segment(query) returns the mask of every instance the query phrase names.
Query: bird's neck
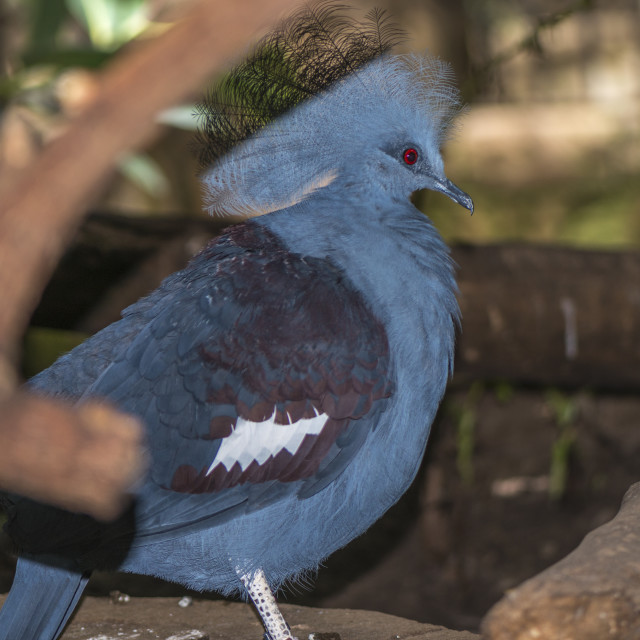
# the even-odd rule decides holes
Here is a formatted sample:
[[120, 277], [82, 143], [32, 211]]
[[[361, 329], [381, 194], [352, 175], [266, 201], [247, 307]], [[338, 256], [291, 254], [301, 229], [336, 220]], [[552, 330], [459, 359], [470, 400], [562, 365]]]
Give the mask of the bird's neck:
[[[373, 464], [382, 481], [383, 503], [392, 504], [403, 493], [417, 472], [428, 437], [429, 429], [451, 373], [458, 311], [453, 267], [447, 247], [428, 219], [408, 202], [374, 200], [377, 204], [366, 206], [336, 201], [310, 203], [308, 207], [296, 207], [255, 219], [281, 238], [291, 251], [331, 260], [366, 298], [372, 310], [384, 324], [389, 342], [394, 386], [393, 402], [374, 436], [379, 444], [362, 464]], [[393, 449], [394, 456], [386, 455]]]
[[330, 196], [321, 198], [313, 198], [300, 205], [255, 219], [281, 238], [292, 252], [329, 259], [342, 270], [369, 302], [372, 310], [386, 325], [392, 350], [399, 357], [407, 357], [419, 367], [435, 363], [446, 370], [442, 377], [445, 381], [452, 364], [455, 327], [459, 313], [453, 268], [448, 249], [430, 221], [407, 200], [374, 201], [372, 205], [362, 204], [363, 200], [350, 202]]

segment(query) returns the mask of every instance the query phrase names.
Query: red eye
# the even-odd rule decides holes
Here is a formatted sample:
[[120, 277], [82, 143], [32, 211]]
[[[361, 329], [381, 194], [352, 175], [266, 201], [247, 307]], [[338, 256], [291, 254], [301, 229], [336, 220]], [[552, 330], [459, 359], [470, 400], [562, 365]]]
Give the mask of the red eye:
[[412, 148], [407, 148], [403, 153], [403, 159], [406, 164], [411, 165], [415, 164], [418, 159], [418, 153], [416, 149]]

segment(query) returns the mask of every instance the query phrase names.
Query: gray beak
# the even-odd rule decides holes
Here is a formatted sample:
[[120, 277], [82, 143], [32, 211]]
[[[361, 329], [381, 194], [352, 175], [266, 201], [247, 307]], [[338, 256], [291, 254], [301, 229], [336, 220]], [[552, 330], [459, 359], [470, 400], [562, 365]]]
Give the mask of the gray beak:
[[470, 196], [459, 188], [452, 182], [446, 178], [444, 179], [436, 179], [434, 182], [433, 190], [438, 191], [446, 195], [455, 202], [466, 208], [473, 214], [474, 210], [474, 205]]

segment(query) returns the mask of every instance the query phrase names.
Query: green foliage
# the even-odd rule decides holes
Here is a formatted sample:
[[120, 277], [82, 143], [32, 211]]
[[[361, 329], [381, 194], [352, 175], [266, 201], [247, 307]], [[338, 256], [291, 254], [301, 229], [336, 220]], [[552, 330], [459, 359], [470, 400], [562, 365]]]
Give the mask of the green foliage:
[[[151, 3], [147, 0], [29, 0], [22, 9], [26, 20], [24, 44], [9, 76], [0, 78], [0, 102], [17, 103], [45, 117], [38, 121], [44, 130], [49, 126], [58, 126], [61, 108], [59, 95], [60, 79], [66, 69], [88, 68], [94, 69], [105, 64], [121, 46], [135, 38], [151, 25], [149, 16]], [[169, 182], [160, 166], [146, 154], [128, 154], [120, 159], [118, 166], [120, 173], [139, 190], [160, 199], [169, 196]], [[167, 115], [164, 124], [172, 124]]]
[[197, 107], [193, 104], [173, 107], [165, 110], [160, 113], [157, 119], [159, 123], [179, 129], [190, 131], [196, 130], [198, 126], [198, 122], [195, 111]]
[[[89, 0], [85, 2], [70, 0], [30, 0], [27, 5], [27, 18], [29, 27], [25, 44], [21, 52], [22, 71], [35, 66], [48, 65], [55, 76], [61, 70], [72, 67], [95, 68], [102, 65], [118, 47], [140, 32], [133, 29], [135, 7], [129, 7], [130, 2], [121, 0]], [[69, 38], [70, 27], [76, 24], [82, 24], [86, 28], [85, 39]], [[119, 26], [113, 26], [109, 19], [116, 20], [121, 15], [129, 14], [133, 14]], [[135, 0], [135, 4], [143, 4], [145, 0]]]
[[[11, 73], [0, 79], [0, 97], [4, 102], [14, 98], [22, 101], [23, 95], [31, 88], [34, 75], [39, 77], [43, 86], [53, 86], [62, 71], [71, 68], [86, 68], [93, 69], [104, 65], [118, 48], [138, 35], [150, 24], [147, 16], [148, 0], [29, 0], [20, 8], [26, 21], [25, 36], [22, 46], [11, 65]], [[84, 27], [84, 32], [77, 27]]]
[[103, 51], [114, 51], [127, 42], [138, 36], [149, 24], [147, 13], [147, 0], [66, 0], [66, 4], [71, 14], [86, 28], [92, 44], [97, 49]]
[[463, 484], [467, 486], [472, 485], [474, 478], [474, 465], [475, 433], [477, 418], [477, 406], [484, 393], [484, 383], [475, 381], [471, 386], [462, 404], [449, 407], [454, 415], [456, 423], [456, 466]]
[[552, 500], [560, 500], [566, 492], [569, 469], [570, 459], [575, 447], [576, 437], [575, 423], [577, 416], [577, 404], [574, 399], [556, 390], [549, 390], [546, 395], [547, 403], [553, 413], [558, 430], [556, 439], [552, 446], [550, 470], [549, 495]]
[[71, 331], [66, 331], [55, 329], [32, 327], [26, 333], [23, 348], [23, 374], [25, 378], [29, 378], [48, 367], [59, 357], [69, 351], [89, 337], [87, 334]]
[[58, 33], [68, 17], [68, 12], [66, 7], [65, 0], [33, 0], [29, 1], [30, 17], [29, 41], [31, 48], [53, 49], [56, 46]]
[[126, 154], [120, 157], [118, 165], [120, 171], [125, 177], [142, 191], [154, 197], [161, 198], [169, 195], [170, 187], [169, 182], [158, 163], [146, 154], [139, 153], [137, 154]]
[[493, 389], [497, 400], [502, 404], [506, 404], [514, 397], [515, 391], [513, 384], [506, 381], [500, 381], [496, 382]]

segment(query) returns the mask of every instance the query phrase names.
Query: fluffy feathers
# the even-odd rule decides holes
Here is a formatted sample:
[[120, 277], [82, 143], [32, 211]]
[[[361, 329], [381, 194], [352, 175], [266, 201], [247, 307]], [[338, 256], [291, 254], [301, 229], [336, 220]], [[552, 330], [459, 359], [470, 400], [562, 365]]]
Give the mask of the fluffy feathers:
[[[259, 45], [248, 61], [232, 72], [205, 105], [203, 179], [208, 208], [213, 214], [241, 214], [252, 219], [224, 232], [185, 268], [124, 312], [123, 319], [100, 332], [31, 381], [32, 389], [73, 399], [102, 395], [145, 421], [153, 465], [132, 506], [117, 522], [105, 524], [13, 496], [3, 496], [9, 515], [9, 532], [25, 554], [10, 597], [0, 613], [0, 640], [21, 637], [54, 640], [78, 599], [88, 572], [100, 566], [163, 577], [198, 589], [245, 593], [253, 575], [264, 575], [272, 590], [313, 570], [324, 558], [365, 530], [403, 494], [416, 474], [451, 367], [458, 314], [453, 267], [446, 246], [427, 218], [410, 204], [409, 195], [417, 189], [435, 189], [472, 211], [472, 199], [447, 179], [439, 149], [460, 106], [448, 65], [430, 57], [387, 53], [400, 34], [381, 12], [372, 12], [361, 26], [346, 16], [343, 6], [324, 2], [298, 14]], [[235, 445], [234, 429], [251, 423], [273, 441], [289, 426], [292, 430], [264, 451]], [[313, 420], [319, 412], [329, 417], [301, 436], [290, 423]], [[270, 640], [291, 640], [287, 632]]]
[[291, 206], [312, 194], [317, 188], [331, 183], [337, 176], [351, 173], [358, 175], [367, 159], [367, 145], [379, 138], [382, 132], [391, 139], [400, 126], [389, 127], [391, 117], [400, 123], [402, 128], [419, 130], [436, 150], [445, 141], [451, 122], [460, 110], [460, 102], [449, 65], [435, 58], [415, 55], [397, 56], [383, 55], [336, 83], [310, 101], [304, 102], [284, 117], [264, 126], [203, 173], [206, 207], [211, 214], [254, 216]]

